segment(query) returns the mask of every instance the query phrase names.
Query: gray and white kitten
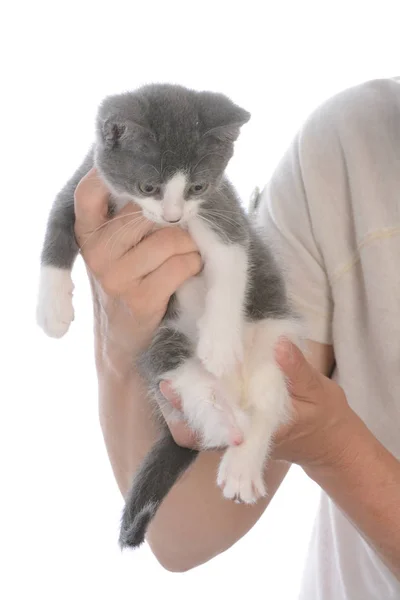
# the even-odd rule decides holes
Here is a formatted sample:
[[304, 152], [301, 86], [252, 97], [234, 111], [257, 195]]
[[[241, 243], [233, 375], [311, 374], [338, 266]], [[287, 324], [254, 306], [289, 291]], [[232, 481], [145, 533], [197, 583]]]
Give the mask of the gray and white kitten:
[[[111, 191], [111, 211], [133, 201], [142, 208], [143, 215], [161, 227], [181, 227], [188, 230], [198, 247], [204, 262], [203, 272], [184, 283], [172, 297], [166, 314], [149, 347], [140, 358], [138, 366], [146, 380], [152, 397], [165, 404], [158, 387], [161, 380], [168, 379], [181, 397], [183, 413], [191, 426], [201, 437], [204, 448], [226, 447], [218, 470], [217, 482], [226, 498], [251, 504], [265, 495], [264, 470], [274, 432], [289, 416], [289, 397], [284, 377], [274, 359], [274, 347], [280, 335], [297, 340], [297, 320], [289, 305], [283, 279], [270, 249], [245, 213], [233, 188], [224, 174], [241, 127], [251, 116], [222, 94], [195, 91], [167, 84], [146, 86], [136, 91], [106, 98], [98, 110], [96, 142], [85, 161], [58, 195], [50, 213], [42, 256], [41, 280], [37, 315], [39, 324], [51, 336], [62, 337], [73, 319], [71, 270], [78, 251], [74, 233], [74, 190], [82, 177], [94, 164]], [[120, 546], [138, 546], [143, 542], [148, 524], [172, 486], [194, 460], [199, 452], [177, 446], [163, 420], [161, 437], [136, 473], [123, 515], [120, 536]], [[172, 418], [182, 418], [168, 405]]]

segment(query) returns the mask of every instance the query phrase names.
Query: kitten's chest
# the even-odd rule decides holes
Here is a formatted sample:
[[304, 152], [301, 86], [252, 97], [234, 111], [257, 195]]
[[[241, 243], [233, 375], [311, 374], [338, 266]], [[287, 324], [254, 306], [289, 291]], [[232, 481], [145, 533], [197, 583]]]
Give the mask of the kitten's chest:
[[206, 292], [207, 292], [204, 273], [200, 273], [183, 284], [176, 293], [178, 315], [175, 326], [193, 340], [197, 337], [197, 325], [198, 321], [204, 313]]

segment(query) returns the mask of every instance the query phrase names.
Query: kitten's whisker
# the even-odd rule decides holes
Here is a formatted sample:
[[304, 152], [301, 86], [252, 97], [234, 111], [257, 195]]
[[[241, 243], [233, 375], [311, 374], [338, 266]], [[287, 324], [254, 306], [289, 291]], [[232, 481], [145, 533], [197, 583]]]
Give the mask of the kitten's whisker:
[[[119, 235], [111, 236], [116, 238], [113, 243], [110, 249], [109, 256], [109, 260], [111, 263], [112, 259], [112, 256], [113, 250], [116, 244], [120, 242], [124, 239], [127, 232], [131, 233], [141, 224], [135, 223], [128, 223], [122, 227], [118, 232], [114, 232]], [[108, 246], [111, 239], [111, 237], [107, 244]]]
[[147, 168], [145, 167], [149, 167], [153, 169], [154, 169], [161, 179], [161, 174], [159, 170], [153, 165], [149, 163], [145, 163], [147, 164], [144, 164], [140, 167], [139, 172], [140, 173], [142, 169]]
[[[231, 218], [227, 216], [222, 212], [217, 211], [213, 209], [207, 209], [206, 213], [211, 216], [214, 215], [224, 221], [235, 225], [240, 225], [240, 221], [236, 220], [238, 219]], [[231, 214], [233, 213], [229, 213], [227, 214]]]
[[[112, 251], [117, 242], [123, 242], [125, 238], [127, 233], [131, 233], [137, 228], [138, 228], [141, 223], [146, 219], [143, 217], [142, 221], [137, 222], [133, 223], [129, 223], [120, 230], [120, 234], [121, 234], [115, 242], [110, 250], [110, 256], [112, 256]], [[128, 226], [133, 225], [132, 229]]]
[[107, 241], [105, 247], [106, 251], [113, 238], [117, 237], [110, 251], [110, 262], [112, 258], [112, 251], [115, 246], [115, 244], [119, 241], [119, 237], [118, 234], [121, 234], [122, 231], [128, 228], [133, 226], [133, 229], [137, 228], [145, 218], [144, 219], [143, 215], [135, 219], [131, 219], [128, 223], [124, 224], [121, 228], [114, 232]]
[[224, 238], [226, 239], [229, 244], [230, 241], [227, 235], [222, 229], [222, 228], [218, 226], [215, 222], [211, 221], [202, 215], [198, 214], [199, 218], [209, 225], [215, 230]]
[[[223, 193], [221, 189], [217, 189], [216, 191], [218, 195], [222, 196], [223, 198], [227, 200], [229, 204], [231, 203], [231, 199], [225, 194]], [[239, 196], [238, 199], [240, 203], [244, 210], [245, 210], [245, 207], [240, 200]]]
[[165, 154], [169, 153], [176, 154], [176, 153], [169, 149], [168, 149], [164, 151], [161, 157], [160, 164], [161, 173], [163, 174], [164, 170], [162, 164], [163, 166], [163, 162]]
[[235, 213], [232, 211], [226, 211], [215, 209], [209, 208], [208, 210], [207, 208], [207, 213], [212, 214], [228, 216], [227, 218], [231, 218], [229, 217], [231, 216], [235, 216]]
[[204, 169], [200, 171], [197, 171], [195, 172], [197, 176], [198, 175], [204, 173], [212, 172], [213, 171], [220, 172], [220, 169], [216, 169], [210, 168], [208, 169]]
[[85, 241], [80, 248], [80, 252], [85, 246], [89, 242], [93, 235], [101, 229], [109, 225], [114, 221], [125, 218], [128, 216], [133, 215], [140, 213], [141, 215], [141, 211], [134, 211], [134, 212], [116, 216], [108, 220], [104, 223], [93, 230]]
[[191, 172], [195, 172], [195, 171], [197, 167], [203, 160], [209, 156], [215, 155], [220, 157], [223, 158], [224, 158], [224, 156], [216, 152], [209, 152], [201, 157], [191, 170]]

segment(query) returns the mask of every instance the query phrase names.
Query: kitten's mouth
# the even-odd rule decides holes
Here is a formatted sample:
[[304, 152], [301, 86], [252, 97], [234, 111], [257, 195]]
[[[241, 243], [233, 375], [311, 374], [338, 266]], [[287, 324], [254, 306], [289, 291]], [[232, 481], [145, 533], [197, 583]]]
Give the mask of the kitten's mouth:
[[175, 226], [183, 223], [185, 221], [184, 220], [183, 216], [178, 219], [174, 220], [170, 220], [166, 219], [163, 217], [155, 214], [148, 211], [143, 211], [143, 215], [149, 220], [154, 221], [155, 223], [167, 226]]
[[174, 220], [168, 219], [163, 218], [163, 221], [167, 224], [175, 225], [176, 224], [180, 223], [182, 221], [182, 217], [179, 218]]

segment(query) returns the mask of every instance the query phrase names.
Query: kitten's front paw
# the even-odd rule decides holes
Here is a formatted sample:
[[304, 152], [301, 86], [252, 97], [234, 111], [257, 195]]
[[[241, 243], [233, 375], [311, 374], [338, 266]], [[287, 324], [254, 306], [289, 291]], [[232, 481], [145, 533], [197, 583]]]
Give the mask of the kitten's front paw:
[[41, 272], [39, 294], [36, 316], [38, 325], [43, 329], [45, 333], [51, 337], [60, 338], [68, 331], [70, 325], [74, 318], [74, 311], [72, 301], [73, 284], [69, 270], [48, 266], [43, 266]]
[[243, 502], [248, 504], [252, 504], [267, 494], [264, 482], [264, 471], [262, 466], [260, 467], [259, 461], [251, 462], [250, 458], [246, 452], [243, 452], [243, 447], [240, 446], [236, 448], [227, 448], [219, 466], [217, 484], [223, 491], [224, 498], [233, 499], [238, 502]]
[[243, 345], [240, 335], [232, 335], [232, 329], [224, 331], [217, 327], [205, 327], [200, 324], [199, 342], [197, 348], [197, 355], [207, 370], [217, 377], [221, 377], [232, 372], [243, 359]]

